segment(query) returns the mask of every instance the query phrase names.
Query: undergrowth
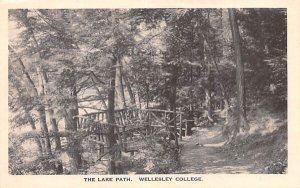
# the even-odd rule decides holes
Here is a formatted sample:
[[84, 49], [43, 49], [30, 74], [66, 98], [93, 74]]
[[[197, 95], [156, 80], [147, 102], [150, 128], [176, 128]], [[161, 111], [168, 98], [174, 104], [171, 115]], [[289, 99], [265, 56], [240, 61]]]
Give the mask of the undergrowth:
[[287, 127], [286, 112], [270, 112], [269, 110], [259, 107], [261, 108], [253, 108], [249, 110], [248, 116], [248, 120], [251, 128], [250, 133], [246, 138], [237, 138], [235, 142], [230, 143], [223, 148], [223, 152], [228, 153], [232, 158], [245, 159], [249, 159], [253, 160], [255, 165], [257, 169], [262, 169], [257, 173], [275, 174], [279, 174], [286, 173], [287, 169]]
[[157, 138], [153, 138], [149, 140], [144, 140], [140, 142], [145, 142], [147, 143], [142, 145], [144, 146], [130, 158], [127, 164], [131, 164], [130, 167], [126, 167], [130, 170], [133, 171], [137, 174], [169, 174], [175, 171], [179, 166], [179, 152], [174, 143], [174, 142], [161, 139]]

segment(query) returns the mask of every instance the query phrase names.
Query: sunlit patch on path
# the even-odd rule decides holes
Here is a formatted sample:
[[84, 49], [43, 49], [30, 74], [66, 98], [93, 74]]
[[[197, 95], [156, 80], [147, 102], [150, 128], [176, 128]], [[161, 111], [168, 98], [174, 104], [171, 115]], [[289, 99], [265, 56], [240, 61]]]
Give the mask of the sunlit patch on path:
[[186, 138], [181, 142], [184, 146], [181, 152], [181, 167], [176, 173], [182, 174], [186, 174], [190, 173], [195, 174], [233, 174], [237, 174], [241, 173], [245, 174], [254, 173], [258, 173], [254, 166], [253, 161], [247, 159], [239, 158], [234, 158], [227, 154], [221, 151], [220, 149], [225, 143], [225, 139], [222, 135], [221, 130], [222, 130], [220, 124], [210, 128], [206, 128], [198, 130], [196, 130], [196, 134], [192, 134], [194, 135]]

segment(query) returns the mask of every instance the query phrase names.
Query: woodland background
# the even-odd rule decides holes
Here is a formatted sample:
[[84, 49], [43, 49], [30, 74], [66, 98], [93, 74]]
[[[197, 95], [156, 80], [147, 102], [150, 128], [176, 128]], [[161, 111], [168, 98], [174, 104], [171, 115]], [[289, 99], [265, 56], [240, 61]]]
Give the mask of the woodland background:
[[[72, 174], [89, 173], [90, 164], [89, 159], [84, 157], [81, 140], [77, 138], [76, 115], [103, 110], [112, 115], [116, 109], [133, 108], [147, 109], [156, 108], [174, 111], [180, 110], [184, 112], [186, 119], [195, 120], [190, 126], [195, 136], [198, 131], [205, 128], [209, 130], [217, 126], [221, 127], [222, 134], [226, 140], [226, 144], [220, 148], [222, 153], [233, 155], [229, 158], [250, 158], [258, 163], [256, 173], [284, 173], [287, 165], [287, 28], [286, 9], [61, 9], [57, 10], [39, 9], [17, 9], [9, 11], [9, 107], [10, 111], [9, 154], [9, 168], [11, 174]], [[151, 158], [157, 158], [151, 168], [141, 165], [148, 161], [147, 157], [134, 158], [135, 167], [140, 165], [141, 169], [133, 169], [138, 173], [173, 173], [180, 167], [180, 154], [173, 142], [168, 142], [165, 153], [153, 152]], [[65, 140], [60, 139], [59, 135], [70, 131], [74, 135]], [[114, 119], [110, 118], [108, 122], [113, 123]], [[159, 137], [156, 142], [161, 142]]]

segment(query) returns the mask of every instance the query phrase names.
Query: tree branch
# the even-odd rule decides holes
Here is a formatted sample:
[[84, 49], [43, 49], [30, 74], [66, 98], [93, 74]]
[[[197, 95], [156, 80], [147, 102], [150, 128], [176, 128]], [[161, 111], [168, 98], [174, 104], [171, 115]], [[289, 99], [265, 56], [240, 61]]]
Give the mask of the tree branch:
[[22, 69], [23, 74], [25, 75], [28, 81], [33, 88], [33, 89], [35, 93], [37, 97], [38, 95], [38, 91], [34, 83], [29, 74], [26, 70], [26, 68], [22, 60], [16, 53], [10, 45], [8, 47], [10, 52], [14, 54], [18, 60], [19, 63]]

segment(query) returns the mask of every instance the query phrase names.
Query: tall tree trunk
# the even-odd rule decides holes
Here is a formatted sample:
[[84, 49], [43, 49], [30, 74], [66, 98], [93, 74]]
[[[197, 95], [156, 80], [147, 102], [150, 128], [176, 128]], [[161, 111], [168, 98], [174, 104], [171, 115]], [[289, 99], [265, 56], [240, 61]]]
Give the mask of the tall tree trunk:
[[[78, 169], [81, 167], [82, 161], [80, 153], [80, 140], [81, 139], [68, 137], [66, 138], [67, 142], [67, 153], [69, 158], [70, 168], [70, 173], [72, 174], [76, 174], [78, 173]], [[72, 117], [72, 112], [67, 110], [64, 118], [65, 120], [65, 128], [67, 131], [71, 131], [74, 133], [76, 132], [74, 124], [76, 123]]]
[[229, 18], [232, 32], [232, 36], [233, 40], [235, 53], [236, 69], [236, 74], [237, 94], [237, 105], [238, 117], [238, 121], [234, 130], [233, 137], [234, 139], [240, 128], [242, 128], [247, 131], [248, 129], [249, 131], [249, 126], [247, 122], [246, 116], [245, 101], [245, 92], [244, 71], [244, 65], [242, 61], [241, 48], [240, 34], [238, 28], [237, 22], [235, 18], [235, 10], [233, 9], [228, 9], [229, 14]]
[[[212, 61], [209, 53], [205, 46], [205, 37], [204, 39], [204, 58], [204, 62], [206, 62], [207, 66], [207, 85], [205, 89], [205, 102], [207, 110], [207, 117], [209, 121], [208, 122], [209, 126], [213, 121], [212, 114], [212, 102], [211, 104], [212, 98], [211, 94], [212, 86], [212, 80], [211, 69], [211, 65]], [[207, 15], [208, 24], [210, 24], [210, 14], [209, 9]], [[206, 38], [209, 38], [210, 32], [208, 29], [206, 36], [207, 34]]]
[[[43, 133], [45, 137], [46, 149], [45, 147], [46, 152], [48, 155], [52, 155], [51, 148], [51, 143], [49, 137], [48, 129], [46, 121], [46, 117], [45, 108], [44, 106], [40, 104], [37, 108], [38, 113], [40, 122], [41, 130]], [[39, 93], [39, 91], [35, 85], [31, 77], [27, 71], [23, 62], [21, 58], [19, 57], [11, 46], [9, 46], [9, 51], [15, 55], [19, 63], [23, 73], [30, 86], [31, 86], [33, 91], [33, 95], [36, 97], [40, 97], [39, 96], [44, 93]], [[40, 90], [40, 92], [44, 92], [43, 87], [41, 87]], [[40, 75], [39, 77], [39, 81], [42, 82]], [[37, 70], [39, 74], [40, 73], [39, 68]]]
[[[224, 109], [226, 112], [226, 121], [228, 121], [228, 117], [227, 116], [229, 108], [229, 100], [226, 92], [222, 82], [219, 79], [219, 84], [221, 89], [222, 95], [224, 99], [223, 98], [224, 105]], [[223, 13], [224, 9], [220, 9], [220, 21], [221, 33], [221, 37], [224, 38], [224, 34], [223, 34], [224, 29], [223, 18]], [[210, 46], [209, 49], [211, 57], [213, 57], [214, 61], [214, 64], [218, 74], [219, 74], [220, 77], [220, 73], [221, 74], [219, 70], [218, 65], [213, 56], [211, 50]], [[220, 43], [221, 47], [221, 55], [223, 59], [224, 57], [224, 47], [223, 42]]]
[[[80, 138], [72, 137], [67, 137], [67, 153], [69, 157], [70, 161], [70, 173], [72, 174], [76, 174], [78, 173], [78, 169], [80, 168], [82, 164], [82, 160], [80, 152], [81, 142]], [[78, 105], [76, 88], [73, 88], [70, 95], [74, 97], [74, 99], [71, 103], [69, 109], [65, 110], [64, 121], [65, 119], [65, 130], [75, 133], [77, 132], [77, 118], [74, 118], [74, 116], [78, 115]]]
[[[38, 110], [39, 115], [40, 117], [40, 121], [42, 130], [45, 135], [46, 151], [49, 154], [51, 154], [51, 144], [49, 136], [48, 129], [46, 121], [46, 116], [45, 107], [41, 105]], [[40, 50], [38, 42], [35, 36], [34, 30], [31, 25], [30, 20], [28, 17], [28, 12], [30, 12], [26, 9], [21, 11], [23, 11], [24, 20], [24, 24], [28, 30], [30, 34], [36, 49]], [[45, 73], [42, 69], [40, 65], [38, 65], [37, 68], [37, 72], [39, 79], [39, 91], [38, 95], [42, 97], [46, 96], [45, 95], [45, 85], [43, 79], [44, 75], [45, 77]], [[39, 50], [38, 52], [40, 62], [42, 60], [42, 56]]]
[[114, 152], [112, 149], [115, 145], [116, 144], [116, 140], [114, 131], [115, 117], [114, 119], [115, 101], [115, 85], [116, 71], [115, 67], [117, 63], [117, 59], [115, 56], [112, 60], [112, 64], [110, 72], [110, 86], [108, 96], [108, 103], [107, 118], [109, 127], [108, 134], [108, 147], [109, 147], [111, 152], [109, 156], [109, 174], [115, 174], [116, 171], [115, 166], [115, 157]]
[[[51, 148], [51, 143], [50, 141], [48, 128], [46, 120], [46, 111], [44, 106], [42, 105], [40, 105], [38, 109], [38, 112], [40, 121], [41, 129], [45, 137], [45, 147], [46, 152], [48, 155], [52, 155]], [[37, 67], [37, 71], [39, 83], [39, 87], [38, 92], [40, 97], [44, 98], [45, 96], [45, 86], [44, 84], [42, 72], [40, 67], [38, 65]]]
[[126, 108], [126, 104], [124, 90], [122, 78], [122, 67], [120, 57], [118, 57], [117, 60], [116, 71], [116, 75], [115, 82], [116, 82], [115, 86], [116, 86], [115, 88], [117, 96], [116, 96], [118, 100], [116, 101], [118, 101], [116, 105], [118, 108], [122, 109]]
[[[110, 150], [110, 152], [108, 158], [108, 163], [109, 161], [108, 168], [108, 173], [111, 174], [115, 174], [117, 170], [115, 164], [116, 157], [115, 153], [114, 148], [116, 144], [115, 129], [115, 119], [114, 115], [115, 107], [115, 102], [116, 76], [117, 64], [120, 59], [119, 58], [119, 50], [117, 46], [115, 46], [111, 49], [112, 55], [111, 63], [110, 76], [110, 86], [108, 92], [108, 107], [107, 112], [108, 132], [108, 146]], [[116, 18], [115, 11], [111, 11], [111, 24], [112, 38], [116, 39], [117, 37], [117, 33], [115, 32], [116, 22]]]
[[[54, 111], [50, 104], [47, 105], [49, 105], [48, 109], [48, 113], [52, 129], [52, 130], [54, 134], [54, 139], [56, 148], [55, 149], [56, 151], [60, 151], [62, 149], [61, 146], [61, 141], [59, 135], [58, 137], [59, 128], [58, 130], [58, 125], [55, 117], [54, 116]], [[42, 81], [43, 86], [44, 90], [43, 92], [46, 96], [47, 97], [47, 101], [49, 101], [49, 93], [48, 93], [50, 90], [49, 86], [49, 82], [48, 77], [45, 71], [41, 70], [39, 71], [41, 71]]]
[[49, 136], [48, 128], [47, 124], [46, 119], [45, 107], [41, 105], [40, 105], [37, 111], [38, 111], [40, 123], [41, 128], [43, 135], [44, 133], [45, 139], [45, 150], [47, 155], [52, 155], [51, 148], [51, 144]]

